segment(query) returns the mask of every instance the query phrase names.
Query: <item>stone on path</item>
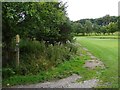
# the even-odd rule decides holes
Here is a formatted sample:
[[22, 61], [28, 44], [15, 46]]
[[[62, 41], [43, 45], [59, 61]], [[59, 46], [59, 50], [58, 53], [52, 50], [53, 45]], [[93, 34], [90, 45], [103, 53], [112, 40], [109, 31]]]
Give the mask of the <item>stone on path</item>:
[[86, 56], [84, 54], [80, 54], [80, 56]]
[[104, 64], [102, 64], [104, 63], [99, 60], [87, 60], [85, 63], [84, 67], [86, 67], [90, 69], [95, 69], [97, 67], [105, 68]]
[[96, 59], [98, 58], [92, 55], [89, 57], [92, 59]]
[[83, 50], [88, 51], [88, 49], [87, 48], [83, 48]]
[[87, 52], [87, 55], [91, 56], [93, 55], [89, 52]]

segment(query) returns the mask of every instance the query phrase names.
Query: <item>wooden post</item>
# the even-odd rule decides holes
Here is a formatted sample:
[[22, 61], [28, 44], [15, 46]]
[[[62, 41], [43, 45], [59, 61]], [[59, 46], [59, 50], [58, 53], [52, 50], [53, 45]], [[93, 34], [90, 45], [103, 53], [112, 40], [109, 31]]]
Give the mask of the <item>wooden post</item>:
[[16, 65], [18, 68], [19, 64], [19, 44], [20, 38], [18, 34], [16, 36]]

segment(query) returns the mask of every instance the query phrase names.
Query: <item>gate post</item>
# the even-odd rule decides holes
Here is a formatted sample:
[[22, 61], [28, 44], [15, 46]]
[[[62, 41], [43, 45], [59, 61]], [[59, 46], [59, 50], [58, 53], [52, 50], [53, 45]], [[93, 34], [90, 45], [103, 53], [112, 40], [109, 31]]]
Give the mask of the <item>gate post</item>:
[[19, 64], [19, 46], [20, 38], [18, 34], [16, 36], [16, 65], [18, 68]]

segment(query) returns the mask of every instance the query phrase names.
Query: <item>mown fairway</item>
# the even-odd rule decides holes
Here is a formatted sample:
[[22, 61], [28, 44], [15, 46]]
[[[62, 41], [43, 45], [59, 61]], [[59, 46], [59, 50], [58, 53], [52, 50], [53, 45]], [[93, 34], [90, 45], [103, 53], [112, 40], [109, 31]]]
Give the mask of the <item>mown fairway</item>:
[[99, 74], [99, 79], [100, 79], [104, 82], [102, 82], [103, 84], [108, 86], [109, 87], [113, 88], [114, 87], [118, 87], [118, 39], [101, 39], [97, 38], [85, 37], [76, 37], [77, 41], [78, 42], [83, 46], [87, 48], [90, 52], [98, 58], [105, 64], [106, 68], [107, 69], [102, 70], [100, 76]]

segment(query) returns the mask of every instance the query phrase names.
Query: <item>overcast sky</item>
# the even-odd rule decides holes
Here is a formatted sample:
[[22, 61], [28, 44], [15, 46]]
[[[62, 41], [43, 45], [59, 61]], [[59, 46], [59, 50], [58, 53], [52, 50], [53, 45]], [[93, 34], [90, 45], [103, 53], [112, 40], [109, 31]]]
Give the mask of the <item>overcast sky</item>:
[[111, 16], [118, 16], [118, 3], [120, 0], [62, 0], [63, 2], [67, 2], [67, 6], [69, 7], [67, 9], [68, 17], [71, 18], [69, 19], [74, 21], [87, 18], [98, 18], [104, 16], [108, 14]]

